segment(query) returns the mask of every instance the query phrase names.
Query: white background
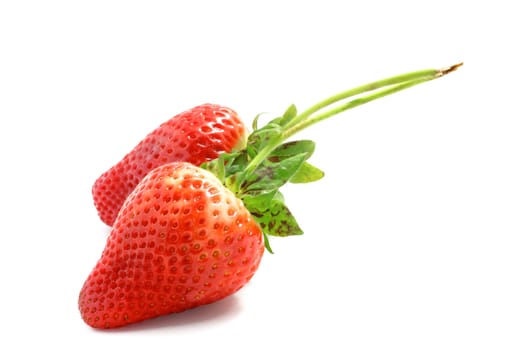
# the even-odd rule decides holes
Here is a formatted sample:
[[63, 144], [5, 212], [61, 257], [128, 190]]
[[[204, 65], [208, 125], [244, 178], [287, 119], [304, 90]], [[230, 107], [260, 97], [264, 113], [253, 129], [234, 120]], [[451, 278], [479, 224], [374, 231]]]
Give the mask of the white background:
[[[382, 349], [525, 349], [525, 109], [523, 105], [523, 16], [517, 1], [282, 1], [240, 2], [226, 1], [91, 1], [3, 1], [0, 5], [0, 196], [1, 205], [0, 349], [59, 347], [82, 349], [275, 348]], [[315, 139], [318, 146], [312, 161], [327, 173], [319, 183], [285, 188], [286, 199], [306, 233], [301, 237], [271, 240], [276, 255], [266, 254], [252, 282], [237, 294], [216, 304], [113, 331], [95, 331], [82, 322], [77, 307], [78, 291], [101, 253], [109, 230], [97, 217], [90, 193], [94, 180], [135, 146], [140, 139], [170, 117], [203, 102], [221, 103], [236, 109], [247, 123], [259, 112], [281, 113], [293, 101], [301, 110], [327, 96], [366, 82], [414, 70], [446, 66], [463, 61], [466, 66], [448, 76], [348, 112], [305, 131], [300, 137]]]

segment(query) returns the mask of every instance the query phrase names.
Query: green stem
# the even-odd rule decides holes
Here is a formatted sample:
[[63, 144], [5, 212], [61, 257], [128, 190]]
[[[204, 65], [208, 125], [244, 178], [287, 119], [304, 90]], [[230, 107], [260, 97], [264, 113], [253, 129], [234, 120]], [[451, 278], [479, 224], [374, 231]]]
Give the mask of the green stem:
[[352, 100], [339, 105], [322, 113], [313, 116], [298, 123], [294, 126], [286, 130], [282, 135], [282, 139], [283, 141], [314, 124], [331, 117], [335, 115], [359, 106], [372, 101], [411, 87], [428, 81], [434, 79], [434, 77], [428, 77], [402, 83], [386, 88], [384, 88], [376, 92]]
[[[312, 106], [293, 118], [285, 125], [282, 134], [269, 142], [247, 165], [244, 172], [244, 177], [251, 173], [270, 155], [272, 151], [290, 137], [300, 131], [316, 123], [348, 110], [380, 98], [408, 88], [443, 76], [455, 70], [463, 64], [461, 63], [441, 69], [429, 69], [412, 72], [399, 75], [362, 85], [332, 96]], [[363, 95], [362, 97], [351, 99], [350, 101], [340, 103], [339, 105], [319, 114], [315, 113], [337, 103], [358, 95]]]
[[439, 70], [433, 69], [427, 69], [403, 74], [388, 78], [365, 84], [342, 92], [332, 96], [310, 107], [300, 114], [293, 118], [287, 126], [291, 127], [305, 119], [306, 119], [316, 112], [326, 107], [335, 103], [363, 93], [390, 86], [414, 80], [426, 78], [434, 78]]

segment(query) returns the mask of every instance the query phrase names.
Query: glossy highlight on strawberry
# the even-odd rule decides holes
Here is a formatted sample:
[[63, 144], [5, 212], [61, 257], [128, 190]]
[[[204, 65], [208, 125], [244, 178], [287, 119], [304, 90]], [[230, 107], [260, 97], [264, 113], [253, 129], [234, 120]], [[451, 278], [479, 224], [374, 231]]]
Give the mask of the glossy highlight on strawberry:
[[235, 111], [227, 107], [214, 104], [203, 104], [181, 113], [168, 120], [148, 135], [130, 152], [120, 161], [99, 177], [93, 185], [92, 192], [95, 206], [102, 221], [111, 227], [125, 199], [145, 175], [151, 170], [161, 165], [175, 161], [188, 162], [198, 165], [216, 158], [221, 154], [244, 146], [246, 131], [245, 127]]

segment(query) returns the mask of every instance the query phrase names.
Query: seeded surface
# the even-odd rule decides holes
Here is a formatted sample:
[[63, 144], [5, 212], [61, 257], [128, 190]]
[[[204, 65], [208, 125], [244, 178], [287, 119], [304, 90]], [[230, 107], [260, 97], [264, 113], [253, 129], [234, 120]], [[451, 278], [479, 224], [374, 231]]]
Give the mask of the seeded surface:
[[109, 236], [105, 250], [83, 287], [79, 299], [79, 305], [82, 316], [87, 323], [96, 328], [114, 327], [169, 313], [177, 312], [218, 300], [235, 292], [247, 283], [256, 271], [264, 250], [260, 229], [242, 203], [211, 174], [185, 163], [179, 163], [160, 167], [151, 172], [137, 187], [126, 201]]
[[167, 163], [177, 161], [189, 162], [195, 165], [217, 158], [219, 154], [230, 151], [243, 139], [244, 127], [236, 112], [228, 108], [212, 104], [204, 104], [177, 115], [161, 125], [146, 137], [129, 153], [118, 163], [98, 178], [95, 183], [92, 190], [95, 205], [103, 222], [111, 226], [115, 219], [125, 199], [145, 175], [154, 168]]

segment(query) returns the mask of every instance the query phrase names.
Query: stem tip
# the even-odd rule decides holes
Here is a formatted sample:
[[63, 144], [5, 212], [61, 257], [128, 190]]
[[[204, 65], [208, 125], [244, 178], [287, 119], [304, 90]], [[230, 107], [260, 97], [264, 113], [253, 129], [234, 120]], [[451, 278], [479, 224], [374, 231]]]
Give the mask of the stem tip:
[[437, 75], [437, 77], [440, 77], [450, 73], [456, 70], [463, 65], [463, 62], [461, 62], [451, 66], [438, 70]]

